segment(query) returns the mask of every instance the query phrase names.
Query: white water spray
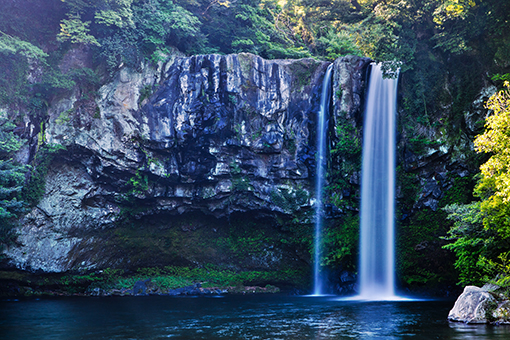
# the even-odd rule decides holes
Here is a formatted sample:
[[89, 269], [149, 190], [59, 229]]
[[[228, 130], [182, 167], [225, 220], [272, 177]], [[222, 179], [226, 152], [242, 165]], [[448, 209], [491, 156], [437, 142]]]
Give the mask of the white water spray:
[[322, 217], [323, 211], [322, 194], [324, 182], [327, 146], [326, 144], [327, 136], [327, 125], [329, 109], [329, 105], [331, 94], [331, 77], [333, 64], [328, 66], [323, 80], [320, 104], [320, 109], [318, 114], [317, 143], [317, 158], [316, 181], [316, 197], [315, 210], [316, 216], [315, 231], [314, 254], [314, 282], [313, 295], [323, 295], [324, 289], [320, 269], [320, 260], [322, 256]]
[[394, 220], [396, 145], [395, 132], [397, 83], [398, 77], [384, 79], [380, 64], [372, 64], [364, 120], [361, 193], [360, 233], [360, 261], [359, 278], [360, 292], [359, 299], [368, 300], [396, 300], [400, 299], [395, 292]]

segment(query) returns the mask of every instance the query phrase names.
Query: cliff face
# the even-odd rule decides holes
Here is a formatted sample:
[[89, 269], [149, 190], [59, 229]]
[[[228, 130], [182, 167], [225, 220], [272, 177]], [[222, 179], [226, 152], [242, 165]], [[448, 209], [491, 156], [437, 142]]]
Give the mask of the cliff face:
[[[139, 72], [123, 68], [114, 80], [100, 88], [96, 100], [77, 88], [72, 96], [51, 102], [49, 116], [38, 138], [48, 145], [62, 145], [66, 148], [54, 154], [47, 171], [44, 197], [21, 221], [19, 244], [6, 250], [10, 264], [22, 269], [62, 272], [67, 270], [154, 265], [215, 263], [238, 268], [279, 268], [285, 266], [299, 267], [310, 260], [306, 246], [289, 247], [289, 235], [282, 222], [293, 218], [299, 213], [302, 222], [309, 225], [313, 196], [313, 179], [315, 172], [315, 126], [322, 80], [327, 64], [312, 59], [268, 61], [250, 54], [226, 55], [209, 55], [186, 57], [173, 56], [156, 67], [145, 67]], [[335, 87], [343, 90], [334, 99], [334, 116], [329, 125], [340, 119], [359, 120], [362, 91], [362, 73], [369, 59], [346, 57], [335, 62]], [[238, 248], [246, 241], [248, 257], [240, 256]]]

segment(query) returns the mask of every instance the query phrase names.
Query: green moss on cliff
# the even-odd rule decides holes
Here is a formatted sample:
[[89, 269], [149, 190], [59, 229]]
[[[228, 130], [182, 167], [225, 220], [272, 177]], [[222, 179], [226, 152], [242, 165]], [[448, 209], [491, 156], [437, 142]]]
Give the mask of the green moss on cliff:
[[331, 268], [341, 268], [345, 270], [355, 271], [358, 260], [359, 248], [359, 215], [356, 215], [349, 211], [344, 218], [329, 224], [325, 231], [324, 241], [325, 247], [324, 265], [325, 265]]
[[[82, 254], [83, 259], [101, 263], [102, 267], [113, 267], [126, 270], [136, 270], [141, 267], [155, 266], [160, 269], [168, 266], [198, 268], [214, 267], [228, 269], [229, 274], [244, 275], [239, 273], [254, 271], [259, 272], [257, 282], [263, 285], [265, 278], [271, 278], [274, 272], [287, 272], [300, 273], [301, 278], [293, 277], [293, 282], [286, 282], [290, 287], [294, 284], [302, 286], [308, 281], [306, 263], [309, 259], [308, 247], [302, 243], [300, 231], [279, 226], [278, 222], [271, 217], [260, 218], [253, 214], [245, 213], [234, 213], [227, 219], [219, 219], [199, 213], [179, 215], [166, 214], [143, 216], [145, 212], [127, 216], [116, 227], [105, 232], [81, 235], [76, 236], [90, 238], [85, 248], [76, 250]], [[301, 260], [296, 259], [296, 254], [300, 254]], [[246, 282], [251, 280], [245, 277]]]
[[33, 206], [35, 206], [42, 198], [45, 192], [46, 177], [50, 166], [59, 152], [66, 149], [63, 145], [43, 145], [37, 152], [32, 163], [32, 170], [29, 177], [27, 185], [23, 186], [22, 195], [23, 200]]
[[302, 90], [306, 86], [310, 84], [312, 79], [313, 74], [315, 73], [317, 69], [322, 63], [313, 59], [302, 59], [304, 60], [295, 61], [289, 65], [290, 72], [294, 78], [295, 89]]

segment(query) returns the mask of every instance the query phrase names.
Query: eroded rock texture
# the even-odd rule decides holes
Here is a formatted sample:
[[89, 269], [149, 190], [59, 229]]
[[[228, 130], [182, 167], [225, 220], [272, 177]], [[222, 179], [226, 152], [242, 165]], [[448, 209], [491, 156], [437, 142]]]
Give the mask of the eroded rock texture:
[[[77, 89], [72, 96], [51, 102], [49, 117], [39, 139], [50, 145], [63, 145], [66, 149], [55, 154], [48, 172], [44, 197], [23, 219], [19, 240], [20, 244], [5, 251], [10, 264], [22, 269], [62, 272], [67, 270], [152, 265], [216, 263], [237, 268], [277, 268], [284, 265], [299, 267], [299, 263], [309, 261], [308, 248], [301, 251], [271, 241], [276, 236], [267, 230], [273, 229], [282, 234], [280, 219], [293, 219], [300, 212], [305, 223], [313, 202], [313, 179], [315, 172], [316, 116], [323, 76], [328, 63], [312, 59], [268, 61], [251, 54], [229, 55], [173, 56], [155, 68], [146, 66], [139, 73], [123, 67], [113, 81], [101, 87], [96, 100]], [[332, 126], [340, 119], [349, 120], [351, 125], [359, 124], [364, 72], [369, 59], [347, 57], [335, 61], [334, 87], [342, 90], [334, 98]], [[234, 257], [237, 250], [231, 239], [244, 243], [241, 230], [234, 238], [231, 231], [241, 227], [261, 230], [259, 237], [250, 236], [258, 245], [248, 258]]]

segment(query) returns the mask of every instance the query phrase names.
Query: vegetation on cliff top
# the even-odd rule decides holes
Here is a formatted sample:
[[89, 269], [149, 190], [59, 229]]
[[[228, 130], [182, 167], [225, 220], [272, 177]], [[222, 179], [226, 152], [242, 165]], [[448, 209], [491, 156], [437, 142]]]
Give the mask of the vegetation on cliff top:
[[[173, 0], [6, 0], [0, 15], [0, 52], [3, 56], [0, 67], [8, 71], [0, 76], [0, 104], [32, 105], [33, 111], [43, 110], [49, 96], [73, 86], [72, 75], [59, 63], [71, 45], [85, 46], [92, 51], [95, 61], [96, 72], [108, 71], [113, 74], [122, 64], [138, 69], [142, 61], [158, 61], [174, 47], [189, 54], [251, 52], [266, 58], [297, 58], [311, 56], [332, 60], [346, 54], [364, 55], [387, 63], [386, 68], [400, 67], [402, 72], [413, 71], [408, 74], [406, 101], [410, 108], [426, 114], [428, 106], [433, 106], [446, 71], [467, 68], [476, 75], [492, 62], [502, 66], [507, 60], [510, 35], [506, 27], [510, 10], [508, 3], [495, 0], [480, 1], [454, 0], [409, 0], [405, 1], [357, 0], [339, 0], [328, 2], [313, 0], [224, 0]], [[30, 103], [38, 93], [43, 103]], [[464, 77], [460, 77], [458, 86], [466, 86]], [[453, 97], [464, 97], [459, 88], [459, 94], [452, 93]]]

